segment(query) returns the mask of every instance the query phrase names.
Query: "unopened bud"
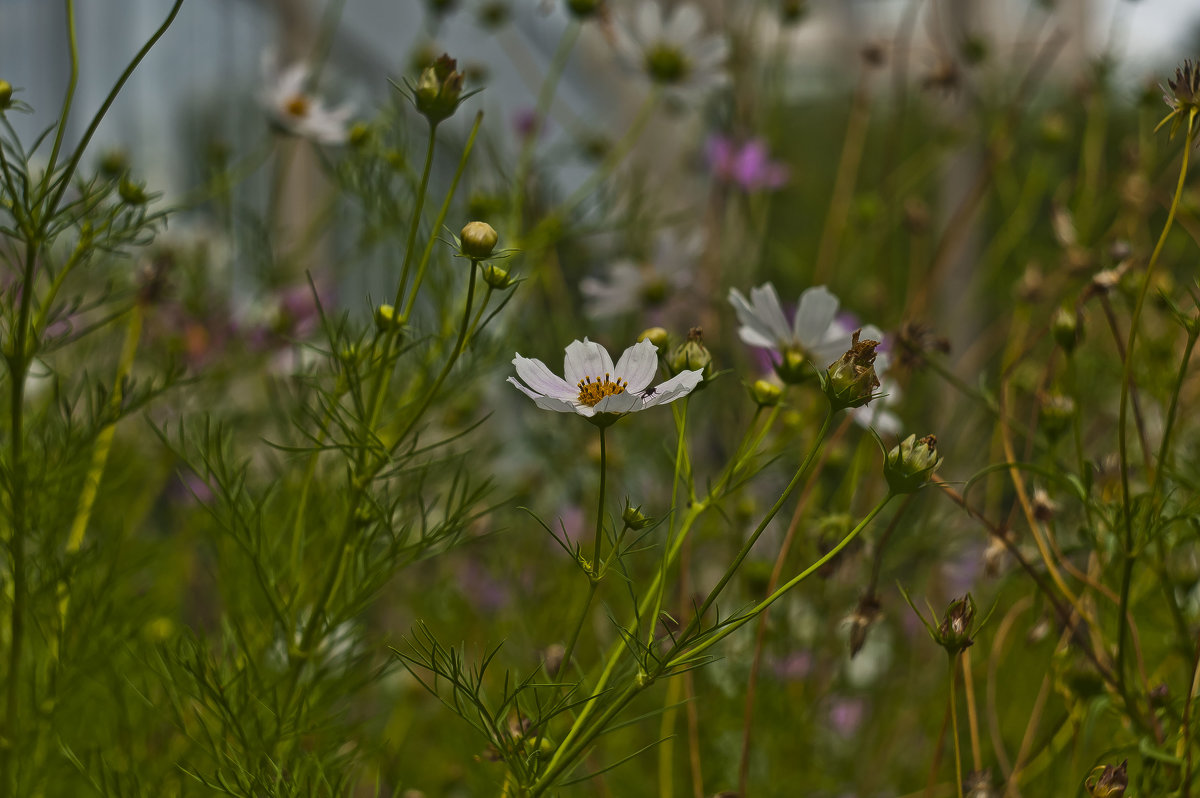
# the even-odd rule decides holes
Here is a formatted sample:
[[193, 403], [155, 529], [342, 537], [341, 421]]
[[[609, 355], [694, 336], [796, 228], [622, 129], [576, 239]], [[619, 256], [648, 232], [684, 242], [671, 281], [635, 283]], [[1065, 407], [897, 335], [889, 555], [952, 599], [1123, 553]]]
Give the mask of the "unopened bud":
[[776, 365], [776, 373], [784, 383], [794, 385], [803, 383], [811, 379], [814, 374], [813, 369], [809, 368], [809, 359], [803, 351], [792, 347], [782, 352], [781, 362]]
[[123, 150], [117, 149], [113, 149], [105, 153], [101, 158], [99, 162], [99, 171], [105, 176], [111, 178], [116, 178], [125, 174], [129, 168], [129, 163], [127, 155]]
[[360, 121], [354, 123], [350, 128], [347, 135], [347, 141], [351, 147], [361, 147], [368, 143], [372, 136], [372, 128], [366, 123]]
[[483, 266], [482, 271], [484, 280], [489, 287], [496, 290], [504, 290], [513, 285], [515, 281], [510, 276], [508, 270], [501, 266], [492, 263], [488, 263]]
[[948, 608], [941, 623], [936, 630], [935, 639], [949, 654], [956, 655], [973, 644], [973, 624], [976, 612], [976, 608], [972, 597], [969, 592], [963, 597], [952, 602]]
[[1107, 765], [1096, 767], [1085, 781], [1085, 787], [1092, 798], [1123, 798], [1128, 784], [1127, 765], [1127, 760], [1115, 767]]
[[0, 109], [7, 108], [11, 103], [13, 92], [13, 88], [10, 82], [4, 80], [0, 80]]
[[457, 69], [457, 61], [444, 54], [423, 70], [413, 91], [415, 104], [419, 112], [435, 125], [453, 114], [461, 101], [464, 77]]
[[852, 346], [839, 360], [830, 365], [824, 374], [819, 374], [823, 389], [834, 410], [838, 410], [863, 406], [869, 402], [880, 384], [874, 366], [878, 341], [870, 340], [860, 340], [860, 331], [854, 331], [852, 338]]
[[876, 597], [871, 594], [863, 596], [849, 620], [850, 626], [849, 642], [851, 658], [855, 657], [861, 650], [865, 644], [869, 630], [881, 616], [880, 605]]
[[121, 199], [126, 203], [130, 205], [143, 205], [147, 202], [149, 198], [145, 191], [144, 185], [133, 181], [127, 178], [123, 178], [118, 185], [118, 193]]
[[394, 332], [401, 329], [401, 324], [398, 318], [395, 308], [391, 305], [384, 304], [377, 307], [374, 314], [374, 319], [377, 330], [381, 332]]
[[498, 241], [498, 234], [488, 223], [477, 221], [467, 223], [462, 229], [460, 234], [461, 246], [461, 251], [463, 255], [474, 260], [484, 260], [491, 256]]
[[750, 395], [759, 407], [772, 407], [778, 404], [781, 400], [783, 393], [783, 388], [775, 383], [765, 379], [759, 379], [752, 384], [749, 388]]
[[780, 12], [783, 24], [795, 24], [802, 20], [808, 13], [808, 4], [807, 0], [782, 0]]
[[660, 350], [665, 350], [669, 342], [669, 335], [667, 330], [662, 327], [653, 327], [645, 330], [638, 336], [637, 341], [640, 342], [645, 340], [649, 341]]
[[654, 519], [643, 514], [640, 508], [627, 504], [622, 514], [622, 521], [626, 527], [634, 531], [640, 531], [653, 523]]
[[1067, 354], [1071, 354], [1080, 340], [1081, 330], [1078, 314], [1061, 306], [1055, 313], [1051, 322], [1051, 331], [1056, 342]]
[[1051, 440], [1056, 440], [1069, 430], [1076, 413], [1076, 404], [1071, 397], [1060, 394], [1051, 394], [1043, 397], [1039, 409], [1039, 426]]
[[666, 361], [669, 371], [674, 374], [689, 370], [702, 370], [705, 381], [710, 378], [713, 370], [711, 354], [702, 341], [702, 331], [700, 327], [695, 327], [690, 330], [686, 341], [680, 344], [669, 353]]
[[895, 494], [903, 494], [915, 492], [927, 482], [930, 476], [942, 463], [942, 458], [938, 457], [935, 435], [928, 435], [918, 440], [915, 435], [910, 435], [890, 451], [885, 459], [884, 472], [890, 488]]

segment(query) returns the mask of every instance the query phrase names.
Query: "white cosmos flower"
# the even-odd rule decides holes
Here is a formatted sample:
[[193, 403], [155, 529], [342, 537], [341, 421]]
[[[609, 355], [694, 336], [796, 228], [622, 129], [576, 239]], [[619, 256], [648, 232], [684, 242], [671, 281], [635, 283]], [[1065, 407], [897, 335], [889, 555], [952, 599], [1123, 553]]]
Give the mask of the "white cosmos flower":
[[728, 40], [721, 34], [703, 35], [704, 20], [701, 12], [693, 3], [683, 3], [675, 6], [669, 16], [665, 15], [657, 0], [642, 0], [637, 4], [631, 26], [614, 26], [614, 44], [622, 57], [647, 74], [651, 80], [665, 88], [669, 93], [686, 100], [726, 84], [730, 78], [723, 67], [729, 51]]
[[347, 123], [354, 110], [352, 105], [344, 104], [335, 109], [327, 108], [322, 99], [313, 94], [308, 88], [309, 66], [302, 62], [295, 63], [281, 71], [276, 68], [271, 58], [267, 56], [264, 60], [264, 68], [267, 78], [260, 98], [275, 123], [288, 132], [321, 144], [336, 145], [343, 144], [347, 138]]
[[653, 260], [640, 264], [630, 260], [620, 260], [611, 266], [605, 278], [585, 277], [580, 283], [580, 289], [585, 301], [585, 314], [592, 318], [611, 317], [643, 308], [660, 306], [673, 296], [687, 290], [694, 280], [694, 265], [704, 251], [706, 237], [703, 230], [698, 229], [684, 236], [671, 229], [663, 229], [656, 236]]
[[[778, 356], [777, 369], [786, 381], [799, 381], [804, 363], [808, 362], [815, 368], [824, 369], [852, 347], [852, 334], [859, 328], [838, 317], [839, 300], [824, 286], [811, 287], [802, 293], [792, 324], [788, 323], [776, 291], [770, 282], [751, 290], [749, 302], [737, 289], [731, 289], [729, 297], [740, 322], [739, 337], [750, 346], [773, 350]], [[877, 353], [874, 366], [881, 382], [879, 392], [887, 395], [849, 412], [860, 426], [873, 427], [885, 434], [898, 432], [903, 428], [899, 418], [885, 408], [899, 401], [898, 387], [884, 375], [890, 365], [890, 356], [885, 350]], [[883, 342], [883, 332], [873, 325], [861, 326], [861, 338]]]
[[702, 381], [702, 371], [686, 370], [653, 388], [648, 388], [658, 368], [657, 347], [646, 339], [626, 349], [615, 365], [604, 346], [586, 339], [574, 341], [567, 347], [564, 366], [565, 379], [556, 375], [540, 360], [527, 358], [517, 354], [513, 361], [521, 381], [509, 376], [508, 381], [532, 399], [541, 408], [558, 412], [572, 412], [586, 417], [611, 416], [613, 420], [622, 415], [673, 401], [691, 392]]

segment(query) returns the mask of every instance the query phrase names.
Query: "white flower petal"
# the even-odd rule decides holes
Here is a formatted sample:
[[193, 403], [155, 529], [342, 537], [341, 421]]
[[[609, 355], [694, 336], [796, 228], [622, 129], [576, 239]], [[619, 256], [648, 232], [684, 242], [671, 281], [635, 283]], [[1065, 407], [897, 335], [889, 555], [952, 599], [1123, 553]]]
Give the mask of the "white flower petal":
[[743, 341], [751, 345], [766, 348], [774, 348], [777, 344], [776, 337], [769, 326], [759, 318], [755, 309], [737, 289], [730, 289], [729, 300], [734, 307], [737, 317], [742, 326], [739, 330], [739, 334]]
[[512, 362], [516, 368], [518, 376], [532, 389], [543, 395], [553, 397], [561, 400], [570, 401], [578, 397], [578, 389], [553, 373], [541, 360], [525, 358], [517, 354]]
[[699, 370], [686, 370], [655, 387], [653, 394], [647, 396], [643, 402], [643, 409], [660, 404], [668, 403], [691, 392], [703, 380], [703, 372]]
[[662, 35], [664, 40], [677, 45], [687, 44], [699, 34], [703, 27], [703, 15], [697, 7], [688, 3], [677, 7], [667, 23]]
[[595, 413], [626, 413], [639, 408], [635, 406], [640, 403], [640, 397], [627, 391], [605, 397], [592, 408]]
[[625, 380], [627, 384], [627, 392], [634, 394], [639, 394], [649, 385], [657, 370], [658, 366], [657, 347], [648, 340], [643, 340], [625, 350], [615, 366], [614, 378]]
[[805, 290], [801, 295], [793, 326], [794, 337], [802, 346], [811, 347], [824, 343], [827, 338], [827, 332], [834, 321], [839, 305], [838, 299], [824, 286], [817, 286]]
[[510, 376], [507, 380], [521, 391], [534, 400], [536, 404], [539, 408], [560, 412], [578, 412], [576, 406], [569, 402], [567, 402], [551, 397], [541, 395], [523, 385], [514, 378]]
[[661, 8], [656, 0], [645, 0], [638, 6], [634, 23], [637, 36], [643, 43], [652, 44], [658, 41], [661, 37], [663, 25], [663, 17]]
[[793, 333], [788, 324], [775, 288], [770, 282], [751, 290], [751, 300], [754, 315], [776, 339], [782, 345], [786, 345], [792, 342]]
[[581, 341], [575, 340], [567, 347], [564, 365], [564, 377], [568, 384], [576, 385], [586, 377], [590, 377], [594, 380], [603, 378], [606, 373], [612, 375], [615, 370], [611, 357], [605, 348], [599, 344], [589, 341], [586, 337]]

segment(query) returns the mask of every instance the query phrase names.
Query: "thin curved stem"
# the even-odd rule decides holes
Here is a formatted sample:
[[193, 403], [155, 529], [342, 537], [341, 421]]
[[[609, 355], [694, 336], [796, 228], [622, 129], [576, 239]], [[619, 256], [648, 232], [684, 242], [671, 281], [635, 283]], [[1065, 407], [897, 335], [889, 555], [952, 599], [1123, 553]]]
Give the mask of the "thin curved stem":
[[1134, 565], [1132, 503], [1126, 433], [1133, 366], [1136, 355], [1135, 342], [1142, 312], [1155, 267], [1175, 218], [1185, 185], [1191, 150], [1194, 142], [1196, 109], [1189, 112], [1180, 170], [1176, 188], [1164, 227], [1148, 262], [1131, 320], [1123, 368], [1118, 423], [1118, 436], [1124, 528], [1123, 555], [1124, 560], [1121, 584], [1118, 618], [1118, 636], [1114, 668], [1120, 693], [1128, 699], [1125, 683], [1124, 663], [1128, 634], [1127, 612]]

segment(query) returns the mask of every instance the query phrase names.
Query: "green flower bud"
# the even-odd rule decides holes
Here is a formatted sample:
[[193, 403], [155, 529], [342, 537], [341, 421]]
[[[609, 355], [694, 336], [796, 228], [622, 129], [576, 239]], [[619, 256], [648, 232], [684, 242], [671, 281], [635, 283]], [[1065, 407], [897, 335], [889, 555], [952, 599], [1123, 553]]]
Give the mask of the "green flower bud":
[[802, 20], [808, 13], [808, 4], [807, 0], [782, 0], [780, 11], [782, 22], [785, 24], [795, 24]]
[[1056, 440], [1070, 429], [1076, 413], [1076, 404], [1071, 397], [1060, 394], [1051, 394], [1043, 397], [1039, 409], [1039, 425], [1050, 440]]
[[1071, 354], [1080, 340], [1082, 332], [1078, 314], [1067, 309], [1060, 307], [1055, 313], [1051, 322], [1051, 331], [1056, 342], [1067, 354]]
[[360, 121], [354, 123], [350, 128], [347, 134], [347, 139], [349, 146], [358, 148], [366, 145], [370, 140], [372, 136], [372, 128], [366, 123]]
[[783, 388], [776, 384], [766, 379], [759, 379], [749, 386], [749, 390], [751, 397], [759, 407], [772, 407], [778, 404], [781, 400], [783, 393]]
[[964, 597], [956, 600], [951, 603], [935, 633], [935, 639], [952, 657], [973, 644], [973, 624], [976, 612], [975, 602], [968, 592]]
[[483, 260], [490, 257], [498, 241], [498, 234], [488, 223], [473, 220], [463, 227], [460, 234], [460, 247], [462, 255], [473, 260]]
[[694, 326], [689, 332], [687, 340], [674, 348], [668, 355], [666, 360], [668, 369], [674, 375], [686, 370], [701, 370], [706, 381], [710, 378], [713, 370], [711, 352], [702, 344], [702, 329]]
[[10, 105], [13, 93], [13, 87], [11, 83], [4, 80], [0, 80], [0, 109], [6, 108]]
[[1085, 787], [1092, 798], [1123, 798], [1128, 784], [1127, 765], [1127, 759], [1115, 767], [1107, 765], [1096, 767], [1085, 781]]
[[143, 205], [147, 203], [149, 198], [145, 191], [144, 184], [135, 182], [127, 178], [122, 178], [118, 186], [118, 193], [121, 199], [126, 203], [130, 205]]
[[626, 528], [635, 531], [639, 531], [649, 526], [654, 523], [654, 519], [643, 514], [639, 507], [632, 506], [627, 503], [622, 514], [622, 520]]
[[660, 350], [665, 350], [669, 342], [669, 335], [666, 329], [662, 327], [653, 327], [645, 330], [638, 336], [637, 341], [649, 340], [653, 344]]
[[876, 348], [880, 342], [871, 340], [860, 340], [860, 331], [854, 331], [852, 338], [852, 346], [839, 360], [830, 365], [823, 374], [819, 374], [824, 392], [835, 410], [857, 407], [867, 404], [880, 384], [873, 365], [876, 358]]
[[578, 19], [586, 19], [594, 16], [602, 10], [603, 0], [567, 0], [566, 5], [569, 12]]
[[122, 176], [128, 171], [129, 167], [128, 157], [124, 151], [119, 149], [108, 150], [102, 157], [98, 165], [100, 173], [106, 177], [115, 178]]
[[814, 376], [814, 371], [809, 366], [809, 360], [805, 353], [798, 349], [788, 349], [782, 353], [782, 361], [776, 365], [776, 373], [785, 384], [796, 385], [809, 381]]
[[397, 316], [396, 309], [391, 305], [385, 304], [377, 307], [374, 313], [374, 319], [376, 327], [379, 332], [392, 332], [401, 330], [401, 324]]
[[428, 119], [430, 123], [436, 125], [453, 114], [461, 101], [464, 78], [463, 74], [457, 71], [457, 62], [446, 54], [442, 54], [432, 64], [423, 70], [413, 91], [414, 101], [418, 111]]
[[496, 290], [505, 290], [514, 284], [514, 280], [511, 278], [507, 269], [493, 263], [487, 263], [482, 268], [483, 278], [487, 285]]
[[915, 492], [927, 482], [930, 475], [943, 463], [937, 452], [935, 435], [928, 435], [918, 440], [915, 435], [910, 435], [887, 454], [884, 466], [884, 473], [890, 488], [895, 494], [905, 494]]

